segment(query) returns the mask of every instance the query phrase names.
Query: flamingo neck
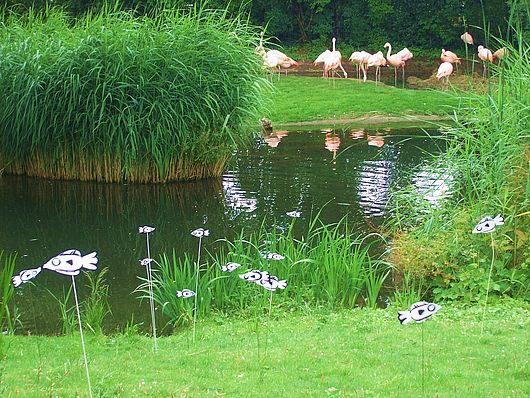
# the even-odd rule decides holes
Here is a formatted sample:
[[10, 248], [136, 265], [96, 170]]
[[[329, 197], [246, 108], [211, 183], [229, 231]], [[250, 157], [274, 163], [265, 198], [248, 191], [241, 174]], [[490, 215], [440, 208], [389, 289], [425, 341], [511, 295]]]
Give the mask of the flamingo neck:
[[334, 37], [332, 40], [332, 45], [333, 51], [334, 53], [336, 49], [335, 46], [336, 40]]
[[391, 54], [392, 47], [391, 44], [388, 44], [388, 47], [387, 56], [386, 56], [388, 60], [390, 58]]

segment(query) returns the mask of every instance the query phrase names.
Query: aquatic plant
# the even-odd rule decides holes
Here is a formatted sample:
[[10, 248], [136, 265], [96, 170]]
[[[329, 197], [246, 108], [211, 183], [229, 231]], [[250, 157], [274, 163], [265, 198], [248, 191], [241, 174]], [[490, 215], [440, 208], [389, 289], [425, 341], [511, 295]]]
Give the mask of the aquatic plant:
[[106, 275], [108, 271], [108, 267], [104, 267], [96, 274], [88, 272], [84, 272], [88, 280], [87, 287], [89, 291], [88, 297], [82, 302], [83, 314], [87, 327], [95, 334], [102, 334], [103, 320], [104, 322], [105, 317], [112, 313], [108, 299], [109, 295], [109, 286], [106, 279]]
[[6, 327], [9, 332], [14, 332], [14, 325], [13, 312], [10, 307], [14, 294], [14, 288], [11, 282], [16, 262], [16, 254], [9, 255], [5, 255], [4, 251], [0, 251], [0, 267], [1, 265], [0, 274], [0, 332], [3, 332]]
[[47, 289], [48, 292], [57, 303], [59, 306], [60, 314], [62, 323], [61, 328], [61, 334], [66, 335], [71, 335], [76, 330], [77, 326], [77, 322], [75, 310], [75, 306], [69, 304], [72, 292], [72, 288], [71, 286], [65, 291], [63, 286], [62, 296], [58, 296], [54, 294], [51, 290]]
[[250, 130], [246, 128], [263, 104], [264, 94], [270, 86], [253, 51], [259, 41], [257, 31], [241, 16], [227, 16], [227, 12], [198, 9], [161, 11], [152, 16], [136, 17], [133, 12], [104, 9], [73, 20], [64, 12], [51, 8], [38, 12], [30, 10], [23, 17], [6, 11], [0, 17], [0, 92], [0, 169], [7, 173], [34, 175], [51, 178], [108, 181], [160, 182], [220, 175], [234, 148], [250, 139]]
[[[346, 217], [334, 225], [321, 224], [317, 216], [310, 220], [308, 231], [302, 238], [295, 238], [295, 221], [282, 233], [277, 229], [268, 232], [264, 225], [256, 231], [242, 231], [233, 239], [222, 239], [217, 243], [221, 245], [200, 264], [197, 294], [197, 315], [202, 318], [213, 311], [246, 314], [258, 319], [260, 314], [268, 317], [272, 307], [303, 309], [309, 306], [326, 306], [332, 308], [353, 307], [360, 304], [357, 298], [366, 291], [365, 296], [370, 297], [370, 305], [375, 305], [389, 267], [369, 252], [373, 242], [366, 238], [356, 237], [348, 226]], [[188, 325], [193, 319], [193, 301], [176, 297], [175, 292], [187, 286], [195, 286], [197, 269], [191, 256], [186, 253], [182, 259], [173, 252], [172, 257], [161, 256], [159, 271], [154, 277], [154, 298], [173, 325]], [[271, 301], [268, 292], [254, 283], [245, 283], [237, 276], [251, 270], [267, 271], [271, 275], [277, 275], [280, 280], [288, 280], [288, 286]], [[230, 262], [235, 262], [242, 265], [232, 272], [223, 272], [221, 268]], [[147, 294], [147, 286], [144, 282], [137, 290]], [[372, 240], [377, 243], [377, 236]]]

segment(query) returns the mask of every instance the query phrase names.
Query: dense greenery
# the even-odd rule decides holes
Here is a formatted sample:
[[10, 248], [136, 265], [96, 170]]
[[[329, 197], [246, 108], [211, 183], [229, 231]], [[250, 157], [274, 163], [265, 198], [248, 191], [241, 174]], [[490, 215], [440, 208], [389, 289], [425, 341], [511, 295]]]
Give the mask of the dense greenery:
[[[274, 306], [272, 320], [237, 319], [218, 316], [198, 325], [196, 343], [191, 343], [191, 330], [159, 339], [157, 354], [152, 353], [152, 339], [131, 332], [130, 328], [115, 336], [87, 336], [86, 341], [94, 397], [280, 397], [435, 397], [524, 397], [530, 390], [528, 363], [529, 340], [528, 336], [529, 310], [508, 304], [491, 306], [487, 314], [486, 334], [480, 335], [481, 310], [447, 305], [423, 325], [400, 325], [396, 318], [396, 309], [378, 310], [309, 311], [305, 314], [282, 314]], [[88, 390], [78, 335], [60, 337], [30, 336], [4, 336], [4, 359], [0, 365], [0, 394], [5, 398], [47, 396], [88, 397]], [[423, 363], [421, 348], [423, 334]]]
[[73, 21], [64, 13], [52, 9], [37, 14], [31, 11], [23, 16], [4, 14], [0, 21], [0, 168], [12, 173], [71, 179], [113, 181], [165, 181], [219, 175], [235, 147], [249, 139], [248, 121], [255, 122], [269, 84], [254, 51], [259, 39], [258, 32], [244, 20], [236, 18], [228, 19], [225, 12], [192, 10], [188, 12], [167, 11], [154, 17], [136, 17], [131, 13], [106, 10]]
[[[427, 276], [436, 299], [462, 299], [482, 302], [489, 287], [496, 294], [530, 298], [529, 258], [530, 248], [528, 232], [530, 228], [530, 150], [529, 146], [530, 116], [529, 108], [530, 100], [530, 45], [519, 35], [517, 47], [503, 42], [510, 54], [495, 71], [489, 94], [480, 97], [468, 92], [463, 99], [465, 106], [459, 110], [456, 127], [447, 131], [448, 152], [433, 162], [442, 170], [449, 170], [439, 177], [447, 181], [452, 192], [452, 198], [437, 206], [430, 206], [411, 192], [404, 190], [395, 197], [395, 218], [393, 222], [397, 230], [394, 242], [394, 263], [417, 274]], [[491, 235], [470, 235], [474, 227], [485, 215], [494, 217], [498, 214], [504, 215], [505, 223]]]
[[[267, 27], [268, 34], [276, 37], [284, 44], [301, 43], [305, 45], [309, 42], [314, 41], [330, 46], [330, 36], [336, 36], [340, 42], [347, 43], [357, 48], [379, 48], [387, 41], [404, 46], [424, 48], [461, 48], [463, 44], [459, 37], [465, 30], [470, 31], [479, 43], [488, 43], [488, 36], [479, 26], [496, 34], [505, 34], [509, 10], [515, 10], [519, 19], [529, 26], [528, 4], [527, 0], [493, 0], [473, 1], [445, 0], [434, 3], [409, 0], [297, 0], [293, 1], [269, 0], [201, 0], [197, 1], [171, 0], [126, 0], [119, 2], [127, 7], [133, 8], [139, 13], [152, 13], [162, 4], [178, 5], [183, 8], [188, 8], [190, 4], [202, 4], [214, 8], [223, 8], [227, 6], [236, 14], [242, 11], [248, 12], [254, 24]], [[99, 7], [105, 0], [55, 0], [54, 4], [64, 6], [75, 13], [80, 13], [92, 7]], [[18, 4], [44, 6], [47, 0], [2, 0], [9, 5]]]

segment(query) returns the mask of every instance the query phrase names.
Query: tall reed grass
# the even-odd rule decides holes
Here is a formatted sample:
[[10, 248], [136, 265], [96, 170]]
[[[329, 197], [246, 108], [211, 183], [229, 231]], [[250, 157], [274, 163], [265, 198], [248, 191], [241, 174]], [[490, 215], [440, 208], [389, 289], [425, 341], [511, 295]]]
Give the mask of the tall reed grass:
[[[323, 306], [331, 308], [345, 308], [363, 305], [362, 297], [369, 297], [369, 306], [375, 306], [383, 283], [388, 273], [388, 266], [370, 251], [379, 238], [371, 239], [354, 236], [345, 218], [335, 225], [323, 225], [316, 216], [310, 223], [307, 233], [301, 238], [294, 238], [295, 222], [283, 234], [276, 230], [267, 232], [263, 226], [257, 231], [242, 231], [235, 239], [218, 241], [221, 246], [213, 253], [208, 253], [200, 267], [197, 315], [203, 318], [214, 311], [241, 315], [254, 316], [257, 307], [263, 316], [268, 310], [270, 292], [258, 285], [241, 280], [238, 275], [250, 270], [257, 269], [268, 272], [288, 281], [287, 289], [273, 292], [273, 305], [288, 310], [299, 310]], [[175, 326], [189, 323], [192, 317], [193, 299], [176, 298], [175, 291], [187, 288], [193, 290], [195, 285], [196, 260], [187, 255], [181, 258], [174, 254], [162, 256], [154, 278], [154, 297], [162, 311]], [[221, 266], [229, 262], [237, 262], [242, 266], [232, 272], [221, 272]], [[284, 260], [266, 260], [262, 254], [275, 252], [284, 256]], [[147, 287], [144, 282], [138, 289], [147, 295]]]
[[[401, 210], [395, 224], [401, 226], [415, 224], [414, 228], [397, 233], [394, 243], [393, 262], [401, 267], [430, 277], [432, 291], [440, 298], [463, 298], [478, 300], [484, 296], [489, 265], [494, 262], [492, 284], [494, 293], [528, 298], [530, 293], [528, 271], [530, 264], [528, 257], [530, 251], [527, 231], [530, 230], [530, 218], [526, 213], [530, 204], [530, 47], [526, 37], [516, 30], [512, 41], [497, 40], [499, 45], [507, 49], [507, 55], [499, 65], [492, 67], [489, 92], [485, 95], [465, 94], [462, 98], [462, 107], [455, 112], [455, 127], [448, 130], [445, 135], [448, 145], [447, 153], [434, 159], [435, 163], [452, 175], [452, 197], [440, 206], [432, 208], [420, 215], [411, 207], [405, 211]], [[491, 260], [492, 250], [489, 236], [470, 236], [474, 226], [486, 215], [495, 216], [502, 213], [506, 222], [495, 234], [495, 258]], [[410, 222], [411, 214], [422, 222]], [[402, 196], [395, 202], [406, 203]]]
[[253, 52], [259, 41], [258, 31], [242, 16], [228, 17], [226, 12], [195, 8], [188, 10], [162, 10], [153, 16], [135, 17], [132, 12], [118, 11], [106, 9], [73, 20], [61, 11], [52, 8], [41, 12], [30, 10], [23, 17], [4, 11], [0, 17], [0, 167], [8, 173], [35, 175], [52, 178], [106, 181], [157, 182], [219, 176], [234, 149], [249, 139], [248, 123], [255, 120], [264, 102], [264, 94], [272, 87], [262, 71], [260, 60]]

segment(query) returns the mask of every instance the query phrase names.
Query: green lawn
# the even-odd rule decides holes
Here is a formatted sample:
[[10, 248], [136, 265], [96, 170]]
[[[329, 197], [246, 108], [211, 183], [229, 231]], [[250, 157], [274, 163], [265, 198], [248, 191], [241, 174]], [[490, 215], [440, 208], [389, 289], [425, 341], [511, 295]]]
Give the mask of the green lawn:
[[[159, 338], [159, 353], [152, 354], [152, 339], [140, 335], [104, 337], [87, 336], [87, 346], [94, 396], [103, 397], [405, 397], [421, 397], [422, 391], [421, 335], [423, 331], [424, 345], [424, 389], [426, 397], [526, 397], [530, 395], [529, 351], [529, 312], [527, 308], [490, 305], [488, 310], [484, 336], [480, 335], [481, 308], [444, 308], [424, 324], [399, 325], [395, 310], [373, 310], [313, 311], [305, 315], [276, 311], [280, 317], [260, 324], [258, 336], [253, 321], [220, 317], [198, 325], [196, 342], [192, 345], [190, 328], [173, 336]], [[79, 335], [63, 337], [9, 336], [3, 338], [6, 355], [1, 364], [0, 396], [5, 397], [87, 397], [88, 393]]]
[[453, 107], [458, 106], [458, 99], [454, 94], [431, 90], [417, 90], [397, 88], [381, 84], [376, 86], [374, 82], [362, 83], [355, 79], [324, 79], [319, 77], [283, 76], [279, 78], [275, 76], [272, 80], [276, 90], [273, 96], [273, 102], [268, 116], [274, 125], [289, 122], [347, 119], [355, 118], [367, 115], [400, 116], [444, 115], [452, 112]]

